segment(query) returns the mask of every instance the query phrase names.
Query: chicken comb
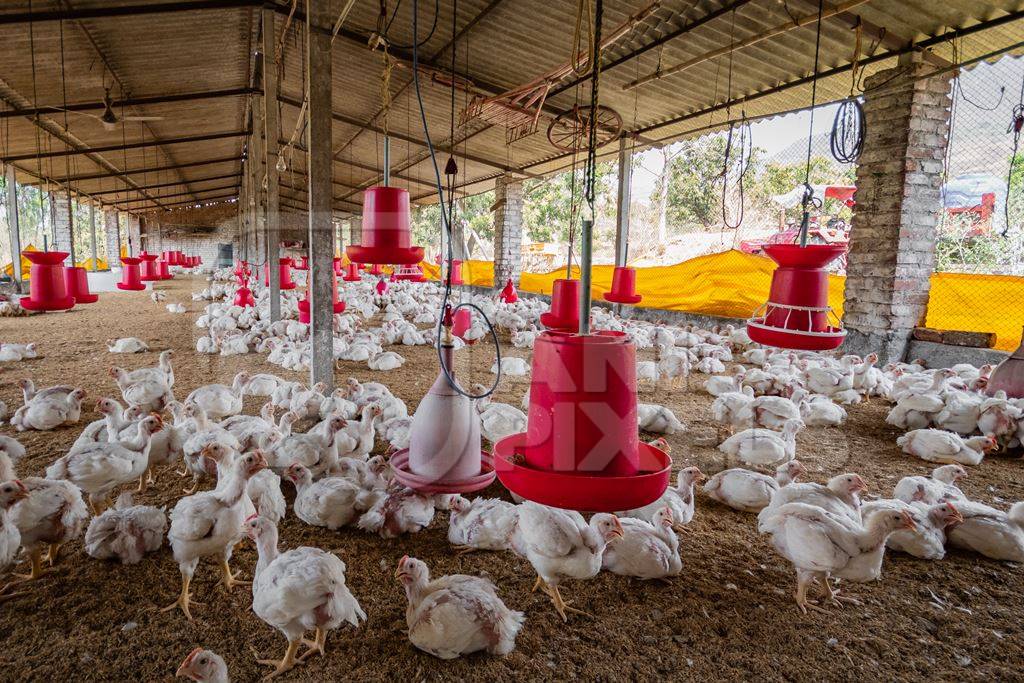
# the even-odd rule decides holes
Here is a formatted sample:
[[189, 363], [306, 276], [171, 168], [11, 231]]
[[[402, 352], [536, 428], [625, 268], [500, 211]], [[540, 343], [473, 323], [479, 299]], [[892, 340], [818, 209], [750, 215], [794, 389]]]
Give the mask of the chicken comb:
[[254, 513], [250, 515], [244, 520], [246, 523], [250, 521], [259, 517], [259, 513], [258, 512], [254, 512]]
[[27, 492], [28, 490], [21, 480], [17, 479], [16, 479], [14, 480], [13, 481], [14, 485], [21, 489], [22, 490]]
[[197, 646], [189, 653], [183, 662], [181, 666], [187, 666], [203, 651], [203, 647]]

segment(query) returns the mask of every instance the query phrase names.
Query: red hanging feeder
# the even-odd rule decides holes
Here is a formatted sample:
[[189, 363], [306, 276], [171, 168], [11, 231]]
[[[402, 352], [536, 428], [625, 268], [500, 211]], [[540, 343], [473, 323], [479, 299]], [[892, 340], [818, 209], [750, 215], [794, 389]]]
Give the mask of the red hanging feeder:
[[333, 268], [336, 277], [342, 275], [342, 267], [341, 263], [342, 261], [341, 257], [334, 257], [333, 262]]
[[472, 322], [472, 317], [470, 309], [466, 308], [460, 308], [452, 315], [452, 335], [464, 340], [463, 335], [470, 329]]
[[638, 303], [642, 300], [642, 296], [637, 294], [635, 290], [636, 286], [636, 271], [633, 267], [617, 266], [614, 269], [611, 290], [602, 296], [607, 301], [622, 304], [632, 305]]
[[249, 307], [255, 305], [254, 297], [251, 290], [247, 287], [247, 278], [240, 278], [240, 286], [237, 290], [233, 301], [234, 305], [242, 307]]
[[75, 304], [75, 298], [67, 293], [63, 264], [69, 254], [65, 252], [51, 252], [25, 251], [21, 254], [31, 262], [30, 275], [30, 295], [19, 300], [20, 305], [27, 310], [42, 311], [55, 311], [71, 309]]
[[296, 263], [293, 258], [291, 259], [293, 267], [297, 270], [308, 270], [308, 255], [303, 255], [300, 262]]
[[393, 279], [397, 281], [424, 282], [426, 278], [419, 264], [411, 265], [398, 266], [393, 274]]
[[505, 437], [494, 446], [495, 466], [502, 483], [514, 493], [541, 504], [568, 509], [611, 512], [641, 507], [658, 499], [668, 486], [672, 460], [665, 452], [638, 440], [635, 347], [624, 333], [608, 331], [580, 334], [547, 330], [538, 336], [534, 348], [527, 432]]
[[342, 279], [347, 282], [357, 282], [361, 280], [361, 277], [359, 273], [359, 264], [350, 262], [347, 267], [347, 271]]
[[409, 193], [406, 189], [383, 186], [375, 186], [364, 191], [363, 215], [361, 244], [348, 246], [345, 251], [350, 260], [361, 263], [382, 264], [416, 264], [423, 260], [424, 248], [411, 246]]
[[575, 331], [579, 328], [579, 281], [571, 279], [556, 279], [553, 284], [551, 300], [551, 307], [549, 311], [540, 315], [540, 322], [550, 330]]
[[384, 274], [383, 268], [382, 268], [381, 264], [372, 264], [369, 274], [376, 276], [380, 276]]
[[173, 276], [169, 270], [169, 262], [162, 258], [157, 261], [158, 273], [161, 280], [173, 279]]
[[388, 289], [388, 285], [387, 281], [383, 278], [379, 279], [375, 288], [376, 292], [378, 296], [382, 296], [386, 293]]
[[237, 261], [236, 264], [235, 269], [233, 272], [236, 277], [246, 276], [247, 278], [251, 273], [251, 272], [246, 261]]
[[499, 297], [504, 303], [509, 304], [516, 303], [518, 300], [518, 294], [511, 278], [507, 280], [507, 281], [504, 287], [500, 292]]
[[450, 264], [451, 284], [453, 285], [460, 286], [464, 284], [462, 276], [462, 260], [453, 260]]
[[86, 269], [81, 267], [65, 267], [64, 272], [65, 289], [68, 295], [73, 298], [76, 304], [86, 304], [98, 302], [98, 295], [90, 293]]
[[119, 289], [130, 291], [140, 291], [145, 289], [146, 285], [141, 281], [140, 270], [141, 259], [134, 257], [121, 257], [122, 269], [122, 281], [115, 284]]
[[845, 245], [814, 245], [776, 244], [764, 246], [764, 250], [778, 265], [773, 274], [768, 302], [755, 311], [748, 321], [747, 330], [751, 340], [764, 345], [788, 349], [821, 351], [839, 348], [846, 334], [842, 324], [828, 304], [828, 274], [825, 266], [846, 251]]
[[[288, 290], [295, 289], [297, 285], [291, 278], [291, 274], [292, 258], [279, 258], [278, 274], [281, 290]], [[264, 264], [264, 281], [265, 285], [269, 286], [269, 264]]]
[[156, 263], [157, 258], [157, 254], [150, 254], [144, 251], [138, 255], [141, 262], [141, 274], [140, 279], [145, 282], [152, 281], [156, 281], [161, 279], [158, 267]]
[[[309, 324], [311, 319], [311, 295], [310, 291], [312, 278], [307, 278], [307, 290], [305, 298], [299, 301], [297, 305], [299, 312], [299, 321], [305, 324]], [[338, 293], [337, 280], [332, 278], [333, 313], [337, 314], [344, 312], [346, 305], [344, 301], [340, 301]]]

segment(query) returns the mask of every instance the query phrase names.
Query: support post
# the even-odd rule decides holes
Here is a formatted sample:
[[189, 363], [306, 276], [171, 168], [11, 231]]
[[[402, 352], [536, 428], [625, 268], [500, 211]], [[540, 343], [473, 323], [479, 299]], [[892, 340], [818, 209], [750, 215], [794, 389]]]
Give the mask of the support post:
[[[333, 165], [332, 128], [332, 80], [331, 35], [312, 31], [308, 37], [309, 111], [308, 139], [309, 187], [309, 240], [310, 262], [309, 269], [311, 304], [311, 383], [324, 382], [327, 391], [333, 390], [333, 294], [332, 169]], [[331, 25], [334, 19], [330, 3], [310, 3], [311, 24], [321, 26]]]
[[615, 250], [615, 265], [621, 267], [627, 265], [630, 217], [632, 167], [632, 158], [633, 154], [632, 141], [623, 136], [619, 140], [618, 163], [618, 179], [616, 217]]
[[523, 183], [507, 174], [497, 178], [495, 182], [494, 228], [494, 274], [493, 287], [502, 288], [510, 278], [518, 286], [520, 274], [521, 260]]
[[10, 234], [11, 253], [14, 283], [17, 291], [21, 292], [23, 279], [21, 255], [21, 247], [17, 195], [16, 170], [14, 166], [9, 164], [6, 169], [7, 216]]
[[[268, 181], [266, 199], [266, 258], [269, 268], [276, 268], [280, 257], [280, 204], [279, 173], [277, 166], [279, 151], [278, 135], [279, 123], [279, 112], [277, 99], [278, 85], [278, 69], [275, 40], [276, 35], [275, 24], [276, 11], [271, 8], [263, 8], [263, 74], [265, 111], [264, 116], [264, 141], [266, 156], [266, 169]], [[279, 278], [270, 278], [270, 310], [271, 322], [279, 321], [281, 316], [280, 283]]]
[[106, 259], [108, 264], [108, 268], [112, 270], [120, 264], [121, 246], [118, 212], [112, 209], [105, 209], [103, 212], [106, 235]]
[[64, 193], [51, 193], [51, 198], [53, 210], [54, 230], [54, 250], [63, 251], [69, 253], [68, 265], [75, 266], [76, 256], [74, 248], [72, 200], [68, 191]]
[[94, 272], [98, 271], [97, 233], [96, 230], [96, 218], [95, 207], [94, 203], [89, 205], [90, 217], [90, 239], [91, 247], [92, 271]]
[[253, 119], [253, 153], [252, 157], [253, 177], [253, 198], [250, 244], [257, 263], [266, 262], [265, 240], [261, 238], [262, 233], [261, 228], [263, 216], [263, 164], [264, 156], [263, 131], [263, 121], [264, 117], [263, 104], [264, 98], [257, 94], [254, 98]]

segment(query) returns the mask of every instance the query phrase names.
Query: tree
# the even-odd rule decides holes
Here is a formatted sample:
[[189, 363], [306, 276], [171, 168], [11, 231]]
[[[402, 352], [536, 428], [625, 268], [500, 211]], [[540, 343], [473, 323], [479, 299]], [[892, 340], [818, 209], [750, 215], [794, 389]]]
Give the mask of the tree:
[[[544, 178], [527, 180], [524, 184], [523, 224], [526, 234], [532, 242], [564, 242], [568, 240], [573, 202], [577, 208], [577, 221], [583, 216], [580, 212], [585, 204], [584, 197], [584, 174], [581, 156], [579, 167], [574, 172], [570, 171]], [[613, 214], [615, 205], [614, 188], [616, 176], [614, 163], [597, 163], [595, 183], [595, 209], [599, 218]]]

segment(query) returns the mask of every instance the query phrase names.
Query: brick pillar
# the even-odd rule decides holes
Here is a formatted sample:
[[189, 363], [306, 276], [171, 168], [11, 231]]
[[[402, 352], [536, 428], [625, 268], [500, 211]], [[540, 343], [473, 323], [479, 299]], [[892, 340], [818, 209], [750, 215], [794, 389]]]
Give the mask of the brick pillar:
[[[934, 268], [937, 218], [941, 207], [940, 192], [951, 104], [949, 75], [912, 81], [927, 66], [907, 62], [865, 80], [867, 136], [857, 169], [855, 210], [852, 223], [845, 292], [844, 321], [849, 334], [843, 348], [852, 353], [878, 352], [882, 362], [902, 359], [915, 326], [923, 320], [927, 308], [931, 274]], [[873, 86], [880, 92], [872, 96]]]
[[520, 278], [521, 258], [523, 190], [522, 182], [514, 179], [508, 174], [495, 179], [494, 230], [494, 287], [503, 287], [510, 277], [517, 286]]
[[361, 245], [361, 232], [362, 216], [354, 216], [349, 219], [349, 238], [348, 245]]
[[[70, 207], [71, 203], [69, 196], [63, 192], [56, 192], [51, 195], [53, 203], [54, 231], [55, 237], [54, 250], [58, 251], [71, 252], [72, 244], [72, 233]], [[67, 264], [72, 265], [72, 260], [81, 256], [75, 254], [68, 258]]]
[[129, 249], [132, 253], [136, 257], [142, 251], [141, 236], [141, 222], [138, 216], [128, 215], [128, 229]]
[[105, 209], [103, 212], [103, 218], [105, 230], [106, 260], [110, 269], [119, 268], [120, 262], [121, 244], [119, 227], [118, 214], [116, 210]]

